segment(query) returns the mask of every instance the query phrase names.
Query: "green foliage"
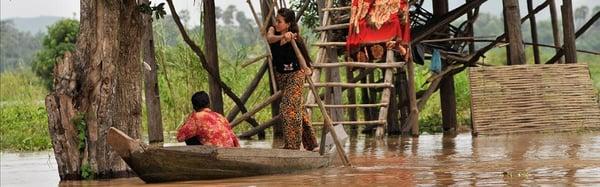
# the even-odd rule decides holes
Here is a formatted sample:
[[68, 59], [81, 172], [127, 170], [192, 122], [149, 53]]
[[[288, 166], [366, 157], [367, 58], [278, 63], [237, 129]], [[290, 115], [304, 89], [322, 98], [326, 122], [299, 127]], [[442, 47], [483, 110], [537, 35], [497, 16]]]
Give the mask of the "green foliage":
[[159, 3], [158, 5], [152, 6], [151, 5], [151, 1], [147, 2], [149, 3], [143, 3], [139, 5], [138, 6], [138, 11], [139, 11], [145, 14], [152, 15], [153, 11], [156, 20], [163, 18], [166, 14], [165, 8], [164, 7], [165, 3]]
[[32, 68], [35, 73], [45, 82], [47, 88], [51, 89], [52, 87], [53, 74], [52, 74], [54, 66], [57, 62], [57, 58], [62, 58], [65, 52], [75, 50], [75, 45], [79, 29], [79, 23], [77, 20], [69, 19], [65, 19], [57, 22], [48, 28], [48, 33], [44, 36], [42, 45], [44, 46], [36, 55]]
[[35, 51], [40, 48], [41, 40], [41, 35], [37, 35], [33, 36], [31, 33], [19, 31], [15, 26], [12, 20], [0, 20], [0, 62], [0, 73], [3, 72], [18, 69], [29, 66], [33, 58]]
[[81, 171], [81, 177], [86, 180], [92, 180], [94, 176], [94, 173], [92, 169], [90, 164], [89, 163], [86, 163], [82, 164], [80, 169]]
[[71, 119], [71, 123], [75, 125], [78, 133], [77, 136], [79, 141], [78, 144], [80, 152], [83, 152], [85, 148], [86, 144], [86, 140], [87, 140], [86, 136], [87, 132], [87, 127], [83, 113], [78, 113]]
[[29, 71], [18, 71], [14, 72], [5, 72], [0, 74], [0, 150], [21, 151], [33, 151], [50, 149], [52, 145], [49, 136], [47, 124], [47, 114], [43, 104], [43, 100], [45, 92], [40, 80]]

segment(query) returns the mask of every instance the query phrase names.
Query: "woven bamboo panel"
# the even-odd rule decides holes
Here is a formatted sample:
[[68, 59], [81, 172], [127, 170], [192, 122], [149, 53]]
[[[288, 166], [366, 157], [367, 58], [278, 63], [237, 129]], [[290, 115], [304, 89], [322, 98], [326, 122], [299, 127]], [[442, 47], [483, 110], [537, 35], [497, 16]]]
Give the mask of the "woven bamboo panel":
[[592, 84], [587, 64], [558, 64], [556, 65], [518, 65], [510, 66], [470, 68], [469, 73], [471, 92], [471, 103], [473, 126], [473, 133], [478, 134], [500, 134], [530, 132], [541, 132], [574, 131], [589, 128], [600, 128], [600, 107], [597, 96]]

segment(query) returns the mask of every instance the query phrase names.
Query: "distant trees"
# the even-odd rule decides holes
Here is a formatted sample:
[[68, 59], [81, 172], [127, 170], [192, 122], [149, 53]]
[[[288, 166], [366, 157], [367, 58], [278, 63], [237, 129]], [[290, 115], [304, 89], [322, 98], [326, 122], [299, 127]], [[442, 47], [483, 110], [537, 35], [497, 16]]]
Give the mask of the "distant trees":
[[2, 62], [0, 65], [0, 72], [9, 71], [16, 68], [23, 67], [29, 67], [33, 58], [35, 51], [39, 49], [41, 45], [41, 35], [35, 35], [35, 36], [28, 32], [19, 31], [15, 26], [12, 20], [2, 20], [0, 23], [0, 58]]
[[47, 33], [43, 38], [42, 49], [36, 53], [35, 58], [32, 64], [32, 68], [36, 75], [40, 76], [48, 89], [52, 89], [53, 71], [54, 66], [57, 62], [57, 58], [62, 58], [65, 52], [75, 51], [75, 44], [77, 39], [77, 35], [79, 31], [79, 21], [72, 19], [65, 19], [57, 22], [49, 27]]

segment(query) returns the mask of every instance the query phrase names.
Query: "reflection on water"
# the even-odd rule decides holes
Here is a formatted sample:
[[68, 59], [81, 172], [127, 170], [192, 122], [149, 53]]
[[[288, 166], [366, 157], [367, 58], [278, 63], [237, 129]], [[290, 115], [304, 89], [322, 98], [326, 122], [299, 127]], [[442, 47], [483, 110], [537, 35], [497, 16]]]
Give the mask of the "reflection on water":
[[[354, 166], [348, 168], [336, 167], [289, 174], [251, 177], [220, 180], [196, 181], [156, 184], [150, 186], [270, 186], [293, 185], [324, 186], [334, 185], [339, 186], [348, 184], [355, 185], [381, 185], [385, 186], [412, 185], [528, 185], [551, 185], [560, 184], [589, 186], [600, 184], [600, 132], [591, 133], [571, 133], [549, 134], [510, 135], [483, 137], [473, 137], [469, 134], [422, 135], [418, 138], [402, 137], [389, 137], [381, 140], [373, 138], [361, 137], [352, 139], [344, 145]], [[33, 186], [51, 186], [59, 184], [54, 158], [49, 158], [50, 153], [39, 153], [22, 155], [3, 153], [2, 158], [2, 186], [28, 185]], [[129, 178], [103, 181], [71, 181], [61, 182], [60, 186], [129, 186], [146, 185], [139, 178]], [[245, 141], [241, 144], [246, 147], [271, 147], [271, 144], [263, 141]]]

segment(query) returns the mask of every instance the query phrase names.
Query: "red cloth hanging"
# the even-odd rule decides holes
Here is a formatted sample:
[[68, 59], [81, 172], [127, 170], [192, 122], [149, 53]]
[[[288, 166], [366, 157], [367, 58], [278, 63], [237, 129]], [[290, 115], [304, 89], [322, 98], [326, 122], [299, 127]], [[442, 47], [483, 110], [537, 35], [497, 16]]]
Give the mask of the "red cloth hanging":
[[396, 41], [398, 45], [407, 46], [410, 41], [410, 29], [408, 4], [407, 0], [352, 0], [351, 14], [349, 32], [346, 43], [346, 45], [349, 55], [359, 51], [361, 45], [366, 45], [392, 41]]

